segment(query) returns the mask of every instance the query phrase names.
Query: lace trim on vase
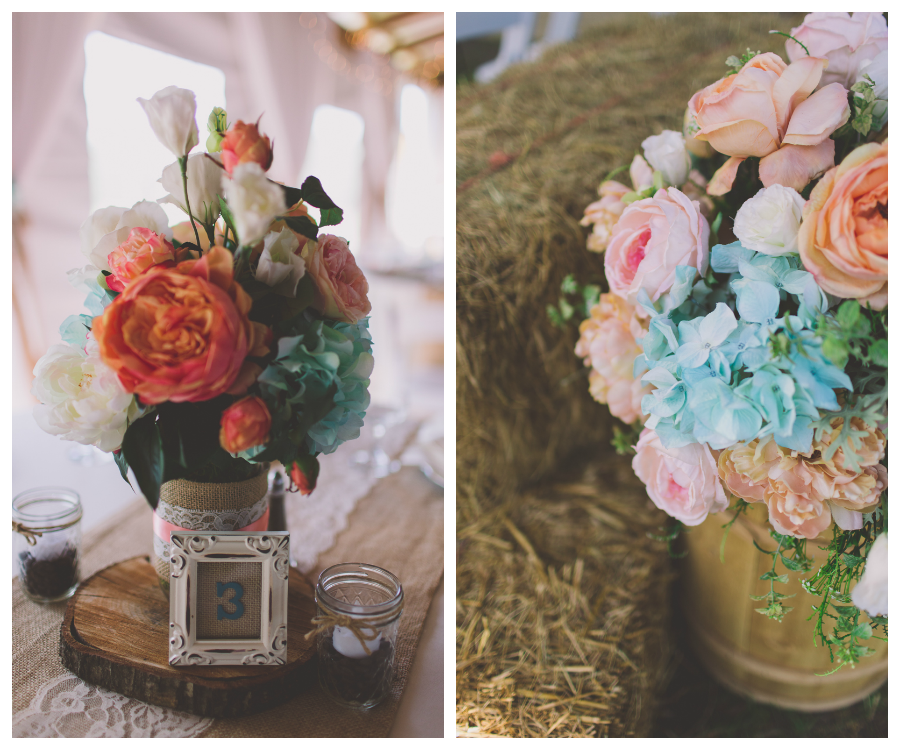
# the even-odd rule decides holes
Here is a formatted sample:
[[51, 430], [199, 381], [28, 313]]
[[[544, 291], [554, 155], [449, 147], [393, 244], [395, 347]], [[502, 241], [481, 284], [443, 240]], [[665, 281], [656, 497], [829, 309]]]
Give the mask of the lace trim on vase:
[[265, 496], [251, 507], [238, 510], [225, 510], [221, 511], [203, 510], [190, 510], [171, 505], [160, 499], [155, 513], [164, 520], [174, 525], [184, 528], [201, 531], [232, 531], [241, 529], [255, 522], [265, 513], [269, 498]]
[[103, 737], [154, 738], [195, 737], [210, 727], [214, 720], [165, 708], [153, 706], [85, 683], [70, 673], [49, 682], [40, 689], [28, 708], [13, 716], [12, 737]]

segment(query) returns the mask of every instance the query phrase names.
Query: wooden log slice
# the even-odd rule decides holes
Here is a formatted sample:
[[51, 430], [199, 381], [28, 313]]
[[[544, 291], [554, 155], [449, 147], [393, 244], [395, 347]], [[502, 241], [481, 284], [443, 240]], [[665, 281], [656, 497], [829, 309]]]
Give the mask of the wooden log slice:
[[285, 701], [310, 685], [315, 678], [315, 638], [305, 639], [316, 611], [312, 586], [298, 571], [291, 569], [289, 576], [287, 663], [280, 666], [219, 666], [173, 667], [168, 664], [169, 603], [159, 587], [157, 574], [146, 555], [123, 561], [102, 570], [82, 583], [68, 604], [60, 635], [60, 654], [63, 665], [85, 681], [144, 702], [213, 718], [232, 717], [261, 711]]

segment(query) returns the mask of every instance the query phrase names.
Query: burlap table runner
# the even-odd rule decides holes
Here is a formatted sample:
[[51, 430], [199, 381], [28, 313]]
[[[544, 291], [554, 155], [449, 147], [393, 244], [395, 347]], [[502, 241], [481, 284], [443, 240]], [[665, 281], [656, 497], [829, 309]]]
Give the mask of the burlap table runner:
[[[345, 710], [331, 702], [317, 686], [266, 712], [235, 719], [215, 720], [201, 737], [386, 737], [392, 726], [413, 659], [427, 611], [443, 573], [443, 494], [415, 470], [407, 468], [378, 482], [350, 516], [348, 528], [337, 537], [335, 545], [321, 556], [318, 568], [310, 578], [314, 582], [320, 570], [339, 562], [368, 562], [388, 569], [400, 578], [407, 597], [397, 642], [395, 680], [388, 700], [366, 713]], [[28, 707], [43, 684], [67, 674], [58, 658], [58, 638], [66, 604], [38, 605], [26, 599], [15, 579], [12, 588], [12, 693], [14, 714]], [[117, 561], [152, 552], [151, 511], [144, 501], [134, 501], [98, 528], [87, 534], [83, 545], [82, 572], [83, 579]]]

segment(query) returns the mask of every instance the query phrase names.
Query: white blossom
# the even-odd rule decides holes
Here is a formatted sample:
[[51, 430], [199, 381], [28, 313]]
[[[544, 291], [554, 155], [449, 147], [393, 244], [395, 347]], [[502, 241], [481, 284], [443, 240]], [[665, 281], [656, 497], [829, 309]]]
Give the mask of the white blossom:
[[265, 236], [272, 221], [280, 214], [284, 214], [287, 210], [282, 189], [276, 184], [267, 179], [261, 167], [257, 163], [249, 162], [235, 166], [231, 180], [224, 175], [222, 181], [227, 203], [233, 215], [240, 243], [244, 245], [253, 245]]
[[798, 235], [805, 201], [795, 189], [778, 184], [761, 189], [756, 195], [742, 205], [735, 216], [734, 233], [744, 247], [771, 256], [785, 255], [798, 252]]
[[178, 158], [185, 156], [198, 144], [198, 130], [195, 119], [196, 111], [196, 100], [194, 92], [174, 86], [169, 86], [155, 93], [150, 100], [141, 98], [137, 99], [147, 114], [151, 127], [158, 140]]
[[101, 360], [97, 341], [89, 338], [83, 350], [64, 343], [51, 346], [49, 350], [37, 363], [34, 369], [35, 378], [31, 392], [42, 403], [34, 407], [34, 419], [45, 432], [86, 445], [94, 445], [106, 453], [120, 448], [128, 424], [139, 416], [140, 409], [133, 395], [125, 391], [114, 371]]
[[642, 148], [646, 159], [653, 168], [661, 172], [666, 183], [675, 187], [680, 187], [687, 181], [691, 166], [690, 154], [687, 149], [685, 139], [681, 133], [665, 129], [661, 134], [649, 137], [642, 142]]
[[[214, 224], [220, 213], [218, 195], [221, 191], [221, 182], [225, 168], [205, 154], [194, 154], [187, 159], [187, 186], [191, 212], [196, 220], [205, 225]], [[158, 200], [158, 203], [172, 203], [188, 214], [188, 208], [185, 201], [183, 180], [179, 163], [175, 162], [165, 168], [161, 177], [158, 181], [169, 194]]]
[[853, 590], [851, 595], [853, 603], [860, 609], [865, 611], [871, 616], [888, 616], [888, 546], [887, 531], [877, 537], [870, 550], [866, 559], [865, 568], [861, 579]]
[[279, 232], [269, 232], [264, 238], [264, 248], [259, 259], [256, 275], [256, 279], [272, 287], [273, 291], [284, 296], [295, 297], [298, 283], [305, 273], [305, 262], [300, 256], [293, 253], [299, 248], [299, 242], [293, 232], [286, 227]]

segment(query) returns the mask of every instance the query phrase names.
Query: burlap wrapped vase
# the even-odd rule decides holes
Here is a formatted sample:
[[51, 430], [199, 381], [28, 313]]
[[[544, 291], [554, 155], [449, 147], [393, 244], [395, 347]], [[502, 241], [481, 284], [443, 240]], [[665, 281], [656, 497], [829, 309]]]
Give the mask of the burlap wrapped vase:
[[243, 481], [219, 483], [196, 482], [182, 479], [165, 482], [160, 489], [160, 499], [153, 516], [153, 564], [158, 574], [161, 588], [168, 594], [169, 586], [169, 550], [170, 534], [174, 531], [263, 531], [267, 529], [269, 516], [267, 490], [268, 465], [263, 465], [256, 476]]

